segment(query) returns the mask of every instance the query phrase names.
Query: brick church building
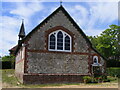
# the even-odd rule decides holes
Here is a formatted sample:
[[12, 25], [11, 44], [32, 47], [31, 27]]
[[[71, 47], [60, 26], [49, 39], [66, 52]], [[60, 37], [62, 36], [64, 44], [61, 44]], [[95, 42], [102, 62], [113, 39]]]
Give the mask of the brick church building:
[[83, 76], [91, 76], [95, 73], [94, 71], [97, 67], [97, 71], [99, 68], [99, 73], [104, 74], [105, 72], [105, 61], [104, 57], [93, 48], [91, 43], [85, 34], [82, 30], [76, 23], [64, 8], [62, 5], [59, 7], [50, 15], [42, 22], [34, 28], [31, 32], [26, 35], [25, 34], [24, 25], [23, 21], [20, 29], [19, 36], [18, 45], [15, 47], [11, 49], [11, 52], [15, 54], [16, 58], [15, 69], [15, 74], [16, 76], [22, 83], [27, 84], [38, 84], [49, 83], [78, 82], [83, 82]]

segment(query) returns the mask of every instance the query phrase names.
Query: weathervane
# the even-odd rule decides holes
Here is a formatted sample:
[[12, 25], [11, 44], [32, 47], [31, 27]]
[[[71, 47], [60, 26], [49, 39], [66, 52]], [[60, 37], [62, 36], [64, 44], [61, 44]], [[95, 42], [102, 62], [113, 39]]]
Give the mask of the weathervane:
[[60, 0], [60, 7], [62, 4], [62, 0]]

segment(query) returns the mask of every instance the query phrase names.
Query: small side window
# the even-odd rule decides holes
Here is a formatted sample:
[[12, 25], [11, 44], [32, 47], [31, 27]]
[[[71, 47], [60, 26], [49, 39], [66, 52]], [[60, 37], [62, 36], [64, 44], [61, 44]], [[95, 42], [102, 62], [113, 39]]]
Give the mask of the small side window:
[[93, 63], [98, 63], [98, 56], [93, 56]]

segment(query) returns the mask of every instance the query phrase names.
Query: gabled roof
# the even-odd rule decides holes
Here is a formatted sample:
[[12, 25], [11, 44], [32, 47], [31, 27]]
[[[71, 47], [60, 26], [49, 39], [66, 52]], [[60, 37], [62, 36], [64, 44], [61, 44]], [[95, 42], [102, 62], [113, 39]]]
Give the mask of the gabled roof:
[[66, 15], [69, 20], [70, 20], [74, 27], [78, 28], [77, 29], [86, 40], [89, 44], [91, 46], [92, 45], [88, 38], [87, 37], [82, 30], [76, 23], [68, 13], [64, 8], [62, 5], [58, 8], [50, 15], [38, 25], [29, 33], [28, 34], [22, 41], [20, 44], [19, 46], [18, 44], [18, 47], [15, 53], [15, 55], [18, 51], [22, 43], [30, 36], [32, 35], [30, 34], [33, 34], [38, 28], [43, 26], [48, 20], [58, 12], [61, 10], [65, 15], [65, 17]]
[[9, 49], [10, 55], [16, 55], [14, 54], [18, 46], [18, 45], [14, 46], [13, 48]]
[[68, 13], [64, 8], [62, 5], [58, 8], [50, 15], [42, 22], [31, 31], [25, 38], [25, 39], [30, 36], [33, 32], [43, 25], [53, 16], [58, 12], [61, 10], [61, 12], [62, 10], [65, 15], [65, 17], [66, 15], [69, 20], [70, 20], [74, 27], [78, 28], [77, 29], [83, 36], [90, 45], [92, 45], [88, 38], [87, 37], [82, 30], [76, 23]]
[[[30, 36], [40, 27], [41, 27], [53, 16], [58, 12], [61, 10], [69, 20], [70, 22], [71, 20], [71, 22], [76, 29], [77, 27], [77, 29], [85, 39], [90, 46], [92, 48], [93, 48], [91, 43], [85, 34], [82, 30], [76, 23], [68, 13], [64, 8], [62, 5], [58, 8], [50, 15], [38, 25], [24, 38], [18, 47], [15, 53], [16, 54], [21, 46], [22, 43]], [[94, 50], [98, 53], [95, 49]]]

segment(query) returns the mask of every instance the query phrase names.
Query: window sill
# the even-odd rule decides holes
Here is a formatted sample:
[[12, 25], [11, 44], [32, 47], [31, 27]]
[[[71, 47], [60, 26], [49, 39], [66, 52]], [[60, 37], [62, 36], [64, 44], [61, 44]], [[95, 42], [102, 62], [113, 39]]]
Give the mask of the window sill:
[[49, 49], [48, 51], [53, 52], [64, 52], [68, 53], [66, 52], [71, 53], [71, 49], [70, 51], [66, 50], [53, 50]]

